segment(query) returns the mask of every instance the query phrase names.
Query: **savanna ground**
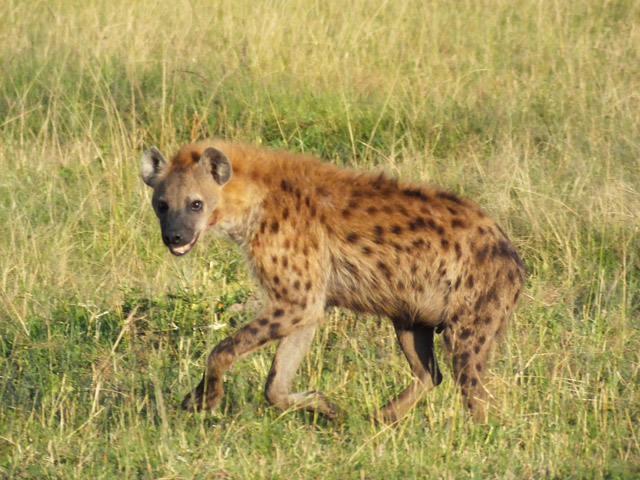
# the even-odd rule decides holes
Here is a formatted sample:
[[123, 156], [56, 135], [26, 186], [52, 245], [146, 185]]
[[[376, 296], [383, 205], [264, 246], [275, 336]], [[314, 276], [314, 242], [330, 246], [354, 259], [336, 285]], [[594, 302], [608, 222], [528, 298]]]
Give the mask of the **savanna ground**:
[[[449, 478], [633, 478], [640, 474], [640, 5], [634, 1], [397, 0], [384, 2], [323, 0], [143, 1], [2, 0], [0, 12], [0, 478]], [[302, 367], [297, 384], [323, 390], [342, 408], [342, 421], [331, 423], [307, 413], [278, 411], [268, 406], [262, 392], [274, 346], [240, 360], [226, 377], [226, 398], [219, 412], [193, 415], [175, 409], [198, 379], [208, 350], [251, 315], [229, 307], [250, 297], [255, 288], [238, 250], [226, 240], [208, 236], [186, 258], [172, 258], [162, 244], [147, 190], [138, 176], [140, 151], [155, 144], [168, 154], [187, 141], [214, 135], [311, 153], [338, 164], [439, 185], [477, 201], [499, 221], [518, 247], [528, 270], [527, 288], [502, 345], [494, 354], [489, 375], [493, 400], [489, 424], [471, 424], [442, 358], [445, 380], [396, 427], [375, 425], [366, 414], [403, 388], [411, 376], [387, 322], [332, 310]]]

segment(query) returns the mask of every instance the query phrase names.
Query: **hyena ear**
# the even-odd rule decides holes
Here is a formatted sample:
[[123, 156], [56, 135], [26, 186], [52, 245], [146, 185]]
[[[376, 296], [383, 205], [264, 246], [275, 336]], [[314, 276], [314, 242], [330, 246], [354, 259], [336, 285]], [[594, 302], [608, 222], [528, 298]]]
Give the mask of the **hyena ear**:
[[216, 182], [221, 186], [225, 184], [230, 180], [232, 172], [232, 167], [230, 162], [226, 155], [221, 151], [213, 147], [208, 147], [203, 153], [199, 160], [199, 164], [212, 174]]
[[141, 174], [143, 181], [149, 186], [154, 187], [157, 179], [167, 167], [167, 162], [157, 148], [151, 147], [143, 153], [140, 164]]

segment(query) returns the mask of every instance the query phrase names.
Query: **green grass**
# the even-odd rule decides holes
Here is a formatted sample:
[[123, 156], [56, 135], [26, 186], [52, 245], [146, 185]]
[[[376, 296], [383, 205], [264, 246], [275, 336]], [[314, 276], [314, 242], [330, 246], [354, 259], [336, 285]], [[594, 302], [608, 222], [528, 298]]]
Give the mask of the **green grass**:
[[[153, 2], [145, 0], [98, 2], [5, 0], [0, 15], [0, 478], [447, 478], [634, 478], [640, 475], [640, 10], [633, 0], [564, 2], [397, 0], [393, 2], [296, 0]], [[485, 425], [470, 423], [442, 358], [445, 380], [396, 427], [376, 426], [366, 415], [409, 382], [409, 371], [387, 322], [331, 310], [299, 372], [298, 387], [321, 389], [341, 407], [342, 419], [334, 424], [305, 412], [280, 412], [268, 406], [262, 393], [274, 346], [240, 360], [225, 378], [226, 397], [219, 412], [191, 415], [175, 408], [198, 379], [208, 351], [252, 313], [232, 313], [231, 305], [248, 299], [255, 289], [237, 249], [223, 239], [208, 237], [187, 258], [173, 259], [162, 245], [148, 193], [137, 172], [141, 150], [155, 144], [168, 154], [183, 143], [213, 135], [312, 153], [338, 164], [444, 186], [481, 203], [511, 235], [528, 268], [527, 288], [503, 344], [496, 352], [490, 367], [491, 421]]]

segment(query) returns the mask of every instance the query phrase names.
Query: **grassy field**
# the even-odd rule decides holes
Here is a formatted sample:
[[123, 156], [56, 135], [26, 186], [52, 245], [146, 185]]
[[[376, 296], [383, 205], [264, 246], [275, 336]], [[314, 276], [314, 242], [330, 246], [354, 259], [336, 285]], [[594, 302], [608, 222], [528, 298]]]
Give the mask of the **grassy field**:
[[[226, 0], [3, 1], [0, 10], [0, 333], [0, 478], [316, 478], [320, 479], [459, 478], [638, 478], [640, 471], [640, 5], [633, 0], [448, 1]], [[153, 144], [168, 154], [183, 143], [213, 135], [311, 153], [338, 164], [443, 186], [478, 202], [499, 221], [519, 249], [528, 270], [527, 288], [502, 346], [494, 353], [489, 376], [493, 400], [489, 424], [470, 423], [443, 360], [444, 381], [396, 427], [378, 426], [366, 415], [409, 382], [410, 373], [387, 321], [332, 310], [300, 372], [298, 386], [321, 389], [339, 405], [343, 417], [336, 424], [303, 412], [280, 412], [268, 406], [262, 392], [274, 346], [240, 360], [226, 377], [226, 399], [218, 412], [192, 415], [175, 408], [198, 379], [209, 348], [250, 317], [251, 312], [231, 313], [230, 306], [250, 298], [255, 289], [239, 251], [227, 240], [209, 236], [185, 258], [173, 259], [162, 245], [147, 189], [138, 176], [140, 152]]]

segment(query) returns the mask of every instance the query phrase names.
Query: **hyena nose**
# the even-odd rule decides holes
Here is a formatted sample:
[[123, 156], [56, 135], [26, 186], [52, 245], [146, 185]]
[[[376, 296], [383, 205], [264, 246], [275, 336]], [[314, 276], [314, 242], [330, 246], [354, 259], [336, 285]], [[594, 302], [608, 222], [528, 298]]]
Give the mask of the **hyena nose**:
[[164, 239], [165, 243], [166, 244], [172, 246], [176, 246], [182, 243], [183, 239], [183, 235], [179, 233], [172, 233], [174, 234], [165, 235]]

